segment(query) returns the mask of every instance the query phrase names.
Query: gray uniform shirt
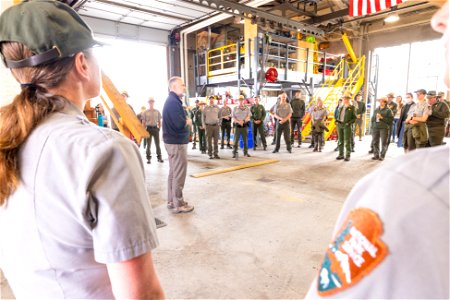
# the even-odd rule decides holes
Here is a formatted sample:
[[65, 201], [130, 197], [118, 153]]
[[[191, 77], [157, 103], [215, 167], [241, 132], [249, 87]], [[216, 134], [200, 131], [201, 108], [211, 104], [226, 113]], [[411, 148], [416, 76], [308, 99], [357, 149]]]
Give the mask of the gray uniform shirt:
[[145, 186], [144, 171], [139, 151], [135, 144], [117, 132], [91, 124], [78, 108], [68, 103], [63, 112], [55, 113], [35, 128], [19, 150], [20, 184], [4, 206], [0, 207], [0, 265], [16, 297], [28, 299], [50, 298], [91, 299], [97, 298], [112, 299], [113, 295], [106, 264], [125, 261], [151, 251], [158, 244], [153, 213]]
[[213, 105], [213, 106], [208, 105], [203, 109], [202, 118], [203, 122], [203, 126], [208, 125], [218, 125], [219, 123], [219, 108], [217, 105]]
[[225, 107], [220, 108], [219, 112], [219, 116], [220, 118], [229, 117], [231, 118], [232, 112], [230, 107], [226, 106], [227, 107], [223, 106]]
[[313, 124], [314, 123], [318, 122], [316, 121], [321, 121], [325, 120], [329, 113], [325, 107], [323, 107], [320, 109], [316, 106], [311, 112]]
[[[336, 264], [330, 268], [335, 276], [334, 280], [328, 280], [329, 272], [323, 271], [327, 266], [323, 263], [319, 269], [318, 277], [313, 283], [305, 299], [320, 299], [324, 298], [343, 299], [449, 299], [449, 167], [450, 149], [447, 145], [440, 147], [418, 150], [412, 152], [375, 171], [358, 182], [349, 195], [338, 218], [330, 247], [339, 241], [337, 234], [341, 228], [347, 215], [354, 209], [368, 209], [374, 212], [381, 222], [381, 230], [377, 230], [375, 226], [369, 226], [372, 232], [370, 243], [377, 241], [386, 244], [387, 254], [376, 266], [370, 266], [368, 260], [359, 260], [359, 268], [369, 271], [356, 282], [353, 274], [349, 274], [350, 286], [344, 289], [338, 286], [336, 277], [340, 277], [341, 284], [346, 281], [345, 277], [337, 274], [346, 268], [345, 264]], [[362, 248], [348, 247], [340, 253], [341, 261], [349, 262], [351, 268], [361, 250], [363, 257], [369, 257], [366, 249], [370, 249], [363, 244]], [[325, 291], [335, 293], [321, 298], [318, 293], [319, 288]], [[371, 253], [376, 259], [380, 252]], [[361, 235], [358, 241], [367, 241]]]
[[243, 106], [246, 108], [242, 109], [239, 107], [241, 106], [236, 106], [233, 110], [233, 118], [240, 121], [244, 121], [246, 119], [251, 117], [252, 115], [250, 110], [247, 106]]
[[161, 113], [157, 110], [155, 109], [151, 110], [149, 109], [142, 113], [142, 118], [145, 125], [146, 126], [156, 126], [160, 123], [162, 116], [161, 118]]
[[280, 102], [276, 107], [275, 110], [275, 114], [282, 118], [286, 118], [289, 114], [292, 114], [292, 108], [290, 104], [286, 102], [284, 104]]
[[431, 110], [429, 107], [428, 103], [425, 101], [421, 103], [415, 103], [412, 105], [411, 106], [408, 112], [408, 118], [409, 118], [415, 115], [416, 117], [420, 117], [424, 115], [431, 115]]

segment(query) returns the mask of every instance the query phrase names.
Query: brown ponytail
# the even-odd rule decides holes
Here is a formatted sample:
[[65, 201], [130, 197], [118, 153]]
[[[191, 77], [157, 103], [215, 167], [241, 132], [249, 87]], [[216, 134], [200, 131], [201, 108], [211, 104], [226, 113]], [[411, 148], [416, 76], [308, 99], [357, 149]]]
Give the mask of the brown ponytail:
[[[20, 94], [15, 97], [12, 103], [0, 108], [0, 206], [6, 203], [7, 199], [17, 188], [20, 180], [18, 154], [20, 148], [31, 132], [39, 123], [53, 113], [63, 109], [65, 102], [64, 98], [50, 94], [47, 90], [59, 86], [73, 67], [74, 61], [74, 57], [69, 57], [47, 64], [41, 66], [16, 69], [12, 69], [11, 72], [18, 82], [25, 84]], [[14, 42], [9, 43], [2, 43], [0, 48], [1, 52], [6, 59], [15, 60], [21, 60], [26, 58], [32, 56], [31, 51], [22, 44]]]

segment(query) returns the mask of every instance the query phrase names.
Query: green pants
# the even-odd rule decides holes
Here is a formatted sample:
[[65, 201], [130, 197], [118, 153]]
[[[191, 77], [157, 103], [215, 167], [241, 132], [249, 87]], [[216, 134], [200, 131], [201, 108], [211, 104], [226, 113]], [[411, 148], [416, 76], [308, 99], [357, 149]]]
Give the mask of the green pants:
[[429, 143], [431, 147], [435, 146], [439, 146], [442, 145], [445, 134], [445, 124], [444, 124], [440, 126], [439, 125], [435, 126], [428, 126], [429, 139]]
[[338, 135], [338, 142], [339, 156], [343, 156], [344, 154], [344, 145], [345, 147], [345, 155], [346, 157], [350, 157], [351, 153], [351, 141], [353, 137], [352, 136], [352, 126], [350, 125], [345, 125], [338, 123], [337, 127]]
[[238, 150], [237, 150], [239, 146], [239, 138], [242, 134], [243, 143], [244, 147], [244, 154], [247, 154], [248, 152], [248, 142], [247, 144], [248, 138], [248, 129], [246, 126], [242, 127], [240, 127], [236, 126], [234, 132], [234, 138], [233, 153], [236, 154]]

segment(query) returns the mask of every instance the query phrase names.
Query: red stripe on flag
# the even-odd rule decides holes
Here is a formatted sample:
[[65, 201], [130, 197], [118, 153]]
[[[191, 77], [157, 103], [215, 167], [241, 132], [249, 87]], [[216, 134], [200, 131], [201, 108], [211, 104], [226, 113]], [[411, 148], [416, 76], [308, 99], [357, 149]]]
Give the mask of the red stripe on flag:
[[381, 8], [380, 1], [385, 1], [383, 0], [375, 0], [375, 7], [376, 11], [380, 11]]
[[378, 12], [382, 10], [387, 9], [400, 4], [408, 0], [349, 0], [349, 16], [361, 16]]

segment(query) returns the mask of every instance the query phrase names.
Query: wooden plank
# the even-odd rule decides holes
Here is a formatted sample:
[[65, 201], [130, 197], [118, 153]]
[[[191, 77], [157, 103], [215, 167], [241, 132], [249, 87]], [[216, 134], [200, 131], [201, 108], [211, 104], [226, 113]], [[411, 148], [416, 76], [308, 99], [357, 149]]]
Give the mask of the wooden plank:
[[[120, 121], [115, 117], [110, 108], [106, 105], [110, 113], [113, 120], [117, 125], [119, 129], [125, 136], [130, 137], [130, 131], [139, 145], [143, 138], [148, 138], [149, 134], [142, 124], [140, 122], [135, 114], [126, 102], [126, 101], [114, 85], [108, 76], [104, 73], [102, 73], [102, 77], [103, 89], [113, 105], [119, 115]], [[106, 103], [105, 99], [101, 98], [103, 102]]]
[[105, 100], [103, 96], [100, 96], [101, 99], [103, 103], [104, 107], [106, 107], [109, 112], [110, 115], [112, 120], [117, 126], [118, 127], [120, 132], [126, 136], [129, 137], [131, 134], [131, 132], [125, 127], [121, 124], [115, 115], [112, 110], [112, 108], [110, 108], [108, 103]]
[[214, 175], [235, 171], [243, 169], [248, 168], [259, 166], [267, 164], [276, 163], [280, 161], [278, 160], [265, 160], [263, 161], [246, 164], [241, 165], [233, 167], [215, 170], [201, 173], [194, 174], [190, 175], [191, 177], [198, 178]]

